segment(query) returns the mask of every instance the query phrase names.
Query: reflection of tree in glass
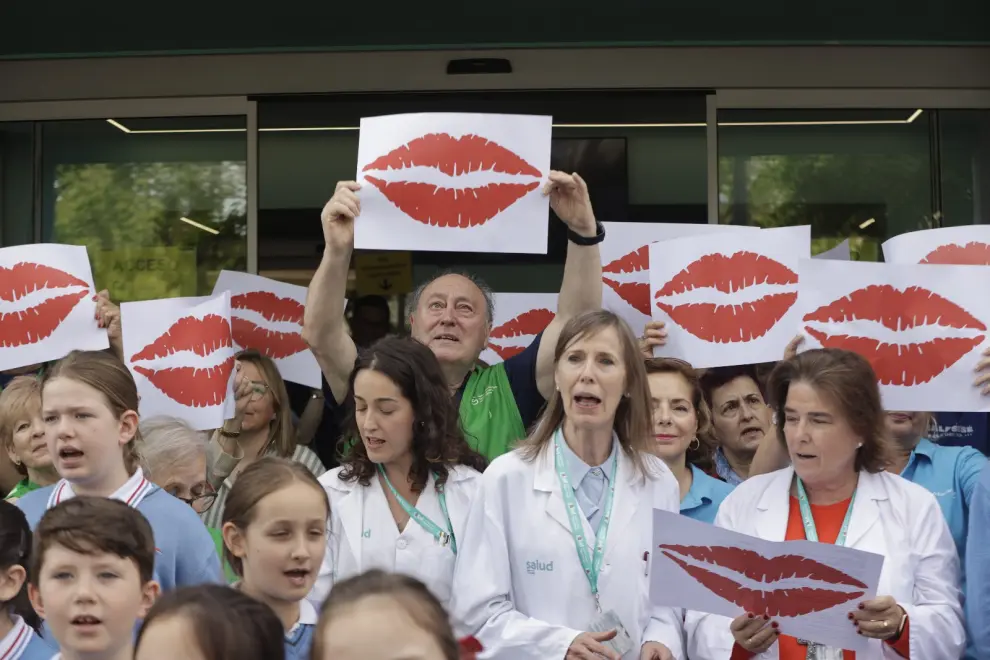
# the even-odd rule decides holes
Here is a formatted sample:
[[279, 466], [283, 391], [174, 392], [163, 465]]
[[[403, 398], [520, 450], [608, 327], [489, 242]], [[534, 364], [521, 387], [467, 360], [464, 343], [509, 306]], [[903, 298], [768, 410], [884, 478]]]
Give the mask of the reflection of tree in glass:
[[[56, 170], [56, 196], [53, 241], [88, 246], [98, 287], [110, 287], [113, 299], [123, 301], [210, 293], [220, 269], [244, 270], [246, 266], [246, 170], [244, 162], [173, 162], [165, 163], [95, 163], [59, 165]], [[216, 235], [180, 221], [183, 216], [217, 231]]]
[[[811, 224], [815, 253], [825, 250], [849, 237], [853, 259], [879, 260], [879, 244], [889, 236], [932, 226], [928, 155], [909, 153], [883, 154], [879, 153], [827, 154], [762, 155], [720, 158], [720, 221], [724, 223], [741, 222], [768, 228], [806, 224]], [[876, 221], [862, 230], [860, 225], [873, 217]]]

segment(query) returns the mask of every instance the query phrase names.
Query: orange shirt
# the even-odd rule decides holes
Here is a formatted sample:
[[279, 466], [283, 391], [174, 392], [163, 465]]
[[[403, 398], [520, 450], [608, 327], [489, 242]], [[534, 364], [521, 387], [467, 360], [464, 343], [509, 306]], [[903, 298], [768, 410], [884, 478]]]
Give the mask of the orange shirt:
[[[840, 532], [851, 498], [831, 505], [810, 505], [819, 542], [834, 544]], [[799, 501], [797, 497], [791, 496], [787, 529], [785, 535], [785, 540], [805, 540], [806, 536], [801, 517]], [[807, 660], [807, 647], [799, 644], [796, 638], [781, 634], [777, 641], [780, 660]], [[902, 657], [909, 658], [909, 623], [908, 621], [899, 640], [891, 645]], [[730, 660], [741, 660], [754, 657], [735, 644]], [[843, 660], [855, 660], [855, 651], [843, 651]]]

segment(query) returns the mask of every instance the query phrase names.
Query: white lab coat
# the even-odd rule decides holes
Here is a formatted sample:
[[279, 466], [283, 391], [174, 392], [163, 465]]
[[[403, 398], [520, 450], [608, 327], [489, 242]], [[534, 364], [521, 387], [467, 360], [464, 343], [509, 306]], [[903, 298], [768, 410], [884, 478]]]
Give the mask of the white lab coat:
[[[365, 487], [356, 482], [343, 482], [339, 477], [342, 468], [336, 468], [319, 478], [331, 501], [331, 520], [326, 554], [316, 582], [307, 599], [319, 608], [335, 583], [373, 568], [410, 575], [423, 582], [446, 608], [449, 601], [456, 557], [451, 546], [442, 546], [412, 518], [400, 534], [388, 507], [386, 496], [379, 480], [375, 478]], [[481, 483], [481, 474], [470, 467], [456, 466], [450, 469], [444, 489], [447, 507], [459, 553], [472, 500]], [[435, 488], [434, 478], [431, 474], [426, 485], [415, 504], [416, 508], [444, 530], [446, 524]]]
[[[597, 616], [594, 599], [577, 553], [555, 469], [551, 443], [534, 462], [526, 462], [517, 451], [496, 458], [485, 472], [472, 508], [455, 574], [451, 613], [458, 635], [475, 634], [485, 649], [483, 658], [495, 660], [562, 660], [572, 642]], [[670, 470], [653, 455], [642, 456], [651, 476], [644, 478], [624, 451], [618, 451], [617, 484], [599, 586], [602, 610], [614, 610], [633, 639], [634, 649], [623, 657], [639, 659], [641, 643], [654, 640], [667, 646], [677, 659], [683, 658], [682, 610], [652, 607], [649, 600], [648, 562], [643, 558], [652, 546], [653, 508], [679, 511], [679, 487]], [[582, 515], [587, 540], [596, 536]]]
[[[860, 476], [846, 540], [846, 546], [882, 555], [885, 559], [876, 595], [893, 597], [909, 614], [911, 659], [957, 660], [964, 654], [965, 637], [959, 586], [959, 562], [952, 537], [935, 498], [929, 491], [898, 476], [887, 472], [873, 474], [863, 471]], [[788, 523], [793, 466], [772, 473], [751, 477], [735, 488], [722, 503], [714, 523], [718, 526], [760, 538], [777, 541], [784, 540]], [[686, 614], [687, 649], [691, 660], [723, 660], [729, 657], [734, 640], [729, 629], [730, 618], [691, 611]], [[857, 660], [904, 660], [888, 644], [871, 639], [869, 652], [856, 652]], [[757, 658], [778, 659], [778, 649], [776, 644]]]

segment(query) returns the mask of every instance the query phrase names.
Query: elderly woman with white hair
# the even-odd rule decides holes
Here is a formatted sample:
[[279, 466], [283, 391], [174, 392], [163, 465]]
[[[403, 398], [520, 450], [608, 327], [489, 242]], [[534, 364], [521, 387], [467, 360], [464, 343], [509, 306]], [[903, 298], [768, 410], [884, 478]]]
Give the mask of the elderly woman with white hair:
[[[217, 495], [207, 478], [207, 448], [209, 437], [205, 434], [195, 430], [178, 418], [159, 416], [140, 421], [140, 430], [143, 440], [141, 455], [145, 475], [155, 484], [178, 499], [188, 504], [199, 514], [207, 512], [216, 500]], [[219, 529], [208, 528], [216, 543], [218, 553], [223, 561], [223, 541]], [[225, 561], [224, 570], [229, 583], [237, 578]]]

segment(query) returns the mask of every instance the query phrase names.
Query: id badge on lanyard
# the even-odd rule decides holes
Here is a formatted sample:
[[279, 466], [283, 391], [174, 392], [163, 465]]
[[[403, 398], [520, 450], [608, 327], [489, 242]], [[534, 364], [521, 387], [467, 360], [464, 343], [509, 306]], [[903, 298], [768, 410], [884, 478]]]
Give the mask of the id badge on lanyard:
[[632, 639], [614, 611], [603, 611], [601, 606], [598, 581], [603, 561], [614, 497], [618, 454], [614, 452], [610, 479], [605, 502], [602, 510], [603, 514], [594, 543], [594, 552], [590, 550], [584, 537], [584, 529], [581, 517], [580, 507], [575, 498], [566, 467], [566, 463], [560, 444], [563, 440], [559, 427], [553, 436], [555, 467], [571, 530], [580, 563], [589, 583], [598, 615], [589, 625], [589, 630], [595, 632], [616, 630], [616, 637], [602, 644], [623, 655], [634, 647]]

